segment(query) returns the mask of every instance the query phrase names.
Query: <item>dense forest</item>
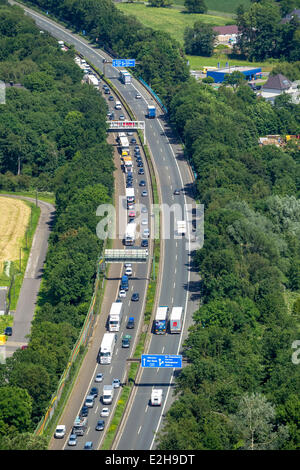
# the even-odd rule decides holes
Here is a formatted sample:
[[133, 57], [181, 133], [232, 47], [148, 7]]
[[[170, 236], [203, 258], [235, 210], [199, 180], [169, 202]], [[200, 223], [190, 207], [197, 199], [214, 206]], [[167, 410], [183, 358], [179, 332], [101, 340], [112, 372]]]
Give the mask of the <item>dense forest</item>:
[[5, 190], [28, 189], [53, 190], [56, 196], [56, 215], [50, 239], [42, 287], [27, 349], [19, 350], [0, 367], [0, 449], [45, 448], [44, 438], [36, 438], [31, 434], [45, 412], [60, 377], [65, 368], [71, 351], [87, 313], [93, 289], [97, 261], [101, 252], [102, 242], [97, 238], [95, 229], [99, 219], [95, 216], [98, 204], [112, 202], [113, 178], [112, 148], [106, 143], [106, 103], [94, 88], [81, 83], [82, 73], [74, 61], [74, 51], [63, 52], [59, 48], [56, 40], [47, 34], [41, 34], [32, 20], [25, 16], [22, 9], [0, 6], [0, 79], [5, 81], [12, 80], [22, 86], [8, 86], [6, 92], [6, 104], [0, 106], [0, 187]]
[[223, 86], [217, 92], [192, 80], [175, 95], [170, 106], [170, 120], [185, 142], [187, 155], [192, 162], [198, 175], [197, 188], [199, 201], [205, 205], [205, 246], [197, 252], [194, 261], [201, 276], [201, 306], [194, 316], [194, 324], [184, 345], [184, 353], [190, 363], [179, 375], [176, 386], [177, 399], [169, 411], [159, 443], [160, 449], [300, 449], [300, 404], [299, 400], [300, 368], [292, 362], [292, 343], [299, 338], [300, 302], [300, 146], [293, 142], [281, 148], [274, 146], [258, 147], [258, 137], [268, 134], [295, 134], [300, 132], [300, 106], [291, 104], [286, 96], [277, 97], [274, 106], [257, 97], [246, 84], [234, 89]]

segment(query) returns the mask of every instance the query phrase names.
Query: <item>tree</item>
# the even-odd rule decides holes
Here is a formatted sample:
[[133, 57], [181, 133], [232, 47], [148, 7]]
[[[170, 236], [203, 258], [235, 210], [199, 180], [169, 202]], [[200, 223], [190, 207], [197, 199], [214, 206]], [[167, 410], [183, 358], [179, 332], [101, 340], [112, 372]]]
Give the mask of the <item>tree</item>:
[[187, 27], [184, 32], [184, 38], [185, 50], [187, 54], [194, 55], [211, 56], [213, 52], [214, 46], [214, 42], [216, 34], [211, 26], [200, 21], [195, 21], [193, 28]]
[[188, 13], [196, 13], [203, 14], [207, 12], [207, 7], [204, 0], [185, 0], [184, 3], [184, 5]]
[[224, 80], [223, 83], [225, 85], [231, 85], [235, 88], [245, 82], [245, 78], [244, 74], [238, 71], [235, 71], [229, 74], [225, 74]]
[[164, 7], [168, 7], [172, 5], [172, 0], [150, 0], [149, 3], [152, 7], [159, 7], [163, 8]]
[[275, 419], [275, 408], [261, 393], [254, 393], [250, 394], [245, 394], [240, 400], [236, 414], [232, 416], [232, 420], [240, 434], [241, 439], [241, 443], [240, 447], [244, 450], [276, 450], [281, 448], [288, 437], [288, 428], [282, 425], [276, 426]]
[[17, 431], [22, 432], [27, 432], [30, 428], [31, 422], [30, 420], [32, 408], [32, 400], [27, 391], [21, 388], [14, 386], [4, 386], [0, 388], [0, 435], [1, 435]]

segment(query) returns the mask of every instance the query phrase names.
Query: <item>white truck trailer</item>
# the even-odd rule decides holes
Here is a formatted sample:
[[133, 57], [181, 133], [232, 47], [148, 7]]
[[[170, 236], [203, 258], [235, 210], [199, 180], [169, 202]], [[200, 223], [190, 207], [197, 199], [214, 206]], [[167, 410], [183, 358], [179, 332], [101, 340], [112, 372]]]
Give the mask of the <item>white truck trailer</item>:
[[170, 316], [169, 323], [170, 333], [180, 333], [182, 328], [182, 324], [183, 308], [181, 307], [173, 307]]

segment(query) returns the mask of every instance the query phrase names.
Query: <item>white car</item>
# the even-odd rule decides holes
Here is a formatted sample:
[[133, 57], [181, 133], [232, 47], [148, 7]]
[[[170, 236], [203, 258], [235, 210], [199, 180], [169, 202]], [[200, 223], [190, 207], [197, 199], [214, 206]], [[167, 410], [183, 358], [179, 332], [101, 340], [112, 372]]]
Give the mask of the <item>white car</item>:
[[56, 438], [63, 438], [65, 436], [66, 430], [66, 426], [64, 425], [58, 425], [56, 428], [54, 436]]
[[89, 407], [87, 408], [92, 408], [94, 405], [94, 396], [92, 395], [88, 395], [86, 398], [85, 402], [85, 406]]
[[98, 383], [103, 381], [103, 373], [98, 373], [95, 378], [95, 382], [96, 382]]
[[126, 263], [124, 264], [125, 268], [131, 268], [132, 266], [132, 264], [130, 263]]
[[77, 444], [77, 435], [75, 434], [71, 434], [69, 438], [68, 445], [69, 446], [76, 446]]
[[108, 408], [103, 408], [101, 411], [100, 416], [103, 417], [108, 417], [110, 412], [110, 409]]
[[127, 267], [129, 268], [126, 268], [125, 273], [125, 275], [130, 276], [132, 276], [132, 272], [133, 272], [131, 267]]
[[145, 206], [143, 206], [141, 210], [141, 213], [147, 213], [148, 211], [147, 207]]
[[148, 220], [146, 219], [142, 219], [141, 224], [142, 225], [148, 225]]
[[136, 99], [141, 99], [142, 98], [140, 94], [136, 94], [135, 98], [136, 96]]
[[149, 229], [145, 229], [143, 232], [142, 237], [145, 238], [149, 238], [150, 234], [150, 233]]
[[126, 291], [123, 289], [122, 288], [119, 292], [119, 297], [121, 298], [125, 298], [126, 296]]
[[113, 379], [112, 384], [114, 388], [119, 388], [120, 386], [120, 381], [117, 377], [116, 379]]

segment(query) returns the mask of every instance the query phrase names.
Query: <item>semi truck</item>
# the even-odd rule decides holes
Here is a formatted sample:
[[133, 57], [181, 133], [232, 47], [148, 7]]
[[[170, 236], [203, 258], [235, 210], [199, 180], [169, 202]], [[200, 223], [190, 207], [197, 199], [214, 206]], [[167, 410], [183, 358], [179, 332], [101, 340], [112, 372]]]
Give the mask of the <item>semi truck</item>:
[[120, 79], [123, 84], [127, 84], [131, 83], [131, 74], [126, 70], [120, 70]]
[[114, 302], [111, 306], [110, 312], [109, 315], [109, 320], [108, 324], [110, 332], [119, 331], [122, 319], [123, 311], [123, 303], [121, 302]]
[[131, 223], [127, 224], [124, 240], [125, 247], [126, 246], [133, 246], [135, 242], [136, 232], [136, 224], [134, 223]]
[[135, 203], [135, 195], [134, 188], [126, 188], [126, 195], [127, 205], [130, 204]]
[[[133, 165], [131, 156], [127, 155], [126, 156], [122, 156], [124, 169], [126, 174], [131, 173], [133, 168]], [[132, 188], [127, 188], [130, 189], [134, 189]]]
[[170, 316], [169, 323], [170, 333], [180, 333], [182, 328], [182, 320], [183, 308], [181, 307], [173, 307]]
[[157, 334], [166, 334], [167, 322], [168, 306], [159, 306], [157, 310], [154, 322], [154, 333]]
[[156, 117], [156, 107], [152, 105], [148, 105], [147, 112], [148, 118], [150, 118], [151, 119]]
[[114, 392], [114, 387], [111, 385], [104, 385], [103, 388], [102, 402], [107, 405], [111, 404], [113, 400]]
[[184, 236], [186, 232], [186, 222], [184, 221], [177, 221], [177, 234], [180, 235]]
[[127, 137], [125, 136], [123, 136], [119, 138], [119, 141], [121, 148], [122, 151], [126, 151], [129, 152], [129, 142]]
[[101, 364], [110, 364], [112, 359], [114, 349], [116, 341], [116, 337], [115, 333], [113, 333], [109, 332], [104, 334], [98, 354], [98, 362]]

